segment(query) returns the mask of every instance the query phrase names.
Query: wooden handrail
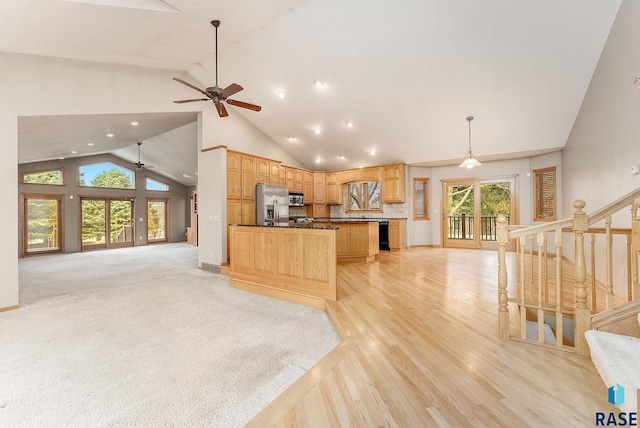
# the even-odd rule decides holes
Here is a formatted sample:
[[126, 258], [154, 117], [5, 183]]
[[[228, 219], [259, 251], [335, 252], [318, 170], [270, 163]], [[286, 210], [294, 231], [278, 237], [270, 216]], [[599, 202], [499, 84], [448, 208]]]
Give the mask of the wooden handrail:
[[518, 238], [522, 236], [533, 235], [540, 233], [555, 231], [557, 229], [562, 229], [571, 227], [573, 224], [573, 218], [558, 220], [553, 222], [527, 227], [513, 231], [509, 230], [509, 238], [512, 239]]
[[607, 216], [617, 212], [626, 207], [631, 205], [636, 198], [640, 197], [640, 187], [613, 202], [598, 210], [594, 212], [588, 216], [589, 220], [589, 225], [594, 224], [606, 218]]

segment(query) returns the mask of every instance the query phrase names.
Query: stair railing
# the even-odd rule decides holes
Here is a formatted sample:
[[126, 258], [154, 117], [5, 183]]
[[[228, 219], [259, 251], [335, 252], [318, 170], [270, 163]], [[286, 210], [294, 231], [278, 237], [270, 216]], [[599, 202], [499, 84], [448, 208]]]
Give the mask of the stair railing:
[[[620, 296], [618, 304], [640, 300], [640, 286], [638, 280], [638, 255], [640, 251], [640, 218], [637, 211], [640, 206], [640, 188], [587, 216], [584, 210], [586, 203], [581, 200], [574, 201], [575, 212], [571, 218], [529, 227], [507, 225], [506, 217], [499, 215], [497, 221], [498, 263], [499, 338], [521, 340], [564, 349], [572, 349], [582, 355], [588, 355], [588, 348], [583, 334], [591, 328], [591, 316], [601, 308], [606, 311], [614, 310], [616, 301], [613, 282], [614, 250], [614, 237], [624, 237], [627, 241], [625, 258], [627, 285], [627, 296]], [[612, 228], [612, 215], [627, 207], [631, 207], [631, 228]], [[573, 234], [574, 258], [573, 269], [568, 269], [568, 262], [563, 255], [563, 239], [566, 234]], [[590, 237], [589, 263], [591, 268], [588, 274], [585, 250], [585, 234]], [[507, 256], [506, 248], [511, 241], [515, 241], [516, 254]], [[596, 245], [596, 236], [604, 236], [604, 251]], [[550, 328], [544, 325], [549, 324], [555, 336], [553, 342], [544, 332]], [[596, 271], [597, 260], [605, 266], [604, 273]], [[508, 280], [508, 272], [515, 276], [515, 282], [510, 284]], [[527, 334], [527, 326], [531, 327], [532, 320], [537, 328]], [[604, 227], [598, 228], [593, 226], [604, 220]], [[565, 282], [573, 282], [575, 287], [565, 287]], [[598, 297], [605, 302], [598, 306]], [[549, 266], [550, 259], [555, 266]]]

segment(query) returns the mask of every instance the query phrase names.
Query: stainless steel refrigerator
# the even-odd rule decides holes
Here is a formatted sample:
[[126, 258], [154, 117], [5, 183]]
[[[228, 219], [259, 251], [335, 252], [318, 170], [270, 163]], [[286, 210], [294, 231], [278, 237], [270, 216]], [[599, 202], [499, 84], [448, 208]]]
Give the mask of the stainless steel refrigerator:
[[269, 184], [256, 184], [256, 225], [284, 226], [288, 226], [289, 218], [289, 197], [288, 188], [285, 186]]

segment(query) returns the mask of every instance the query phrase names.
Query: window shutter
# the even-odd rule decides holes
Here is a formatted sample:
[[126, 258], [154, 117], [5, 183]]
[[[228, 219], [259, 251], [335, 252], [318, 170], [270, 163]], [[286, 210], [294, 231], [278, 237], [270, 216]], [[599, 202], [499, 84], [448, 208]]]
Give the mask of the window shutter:
[[534, 176], [534, 221], [556, 221], [556, 167], [533, 170]]

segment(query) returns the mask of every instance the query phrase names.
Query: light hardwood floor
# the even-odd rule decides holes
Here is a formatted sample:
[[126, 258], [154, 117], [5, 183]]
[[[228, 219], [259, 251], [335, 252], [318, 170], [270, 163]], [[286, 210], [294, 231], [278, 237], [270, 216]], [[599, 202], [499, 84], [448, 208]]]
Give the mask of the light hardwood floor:
[[326, 427], [330, 426], [467, 427], [510, 427], [521, 426], [544, 427], [594, 426], [596, 412], [614, 410], [607, 402], [607, 390], [589, 358], [533, 345], [497, 339], [497, 253], [493, 251], [415, 248], [404, 252], [379, 254], [377, 262], [340, 264], [338, 268], [338, 302], [328, 302], [327, 311], [343, 339], [341, 344], [252, 420], [248, 427]]

